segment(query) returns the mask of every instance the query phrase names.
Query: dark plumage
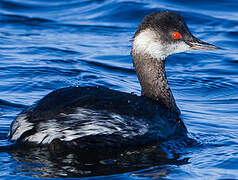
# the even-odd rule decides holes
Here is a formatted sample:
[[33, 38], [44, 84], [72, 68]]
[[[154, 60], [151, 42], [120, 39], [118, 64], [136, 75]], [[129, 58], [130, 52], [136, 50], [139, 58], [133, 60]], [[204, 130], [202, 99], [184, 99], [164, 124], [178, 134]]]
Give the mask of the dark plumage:
[[159, 13], [157, 12], [152, 13], [148, 16], [145, 17], [139, 26], [135, 34], [134, 38], [141, 32], [144, 30], [148, 29], [152, 29], [160, 35], [158, 38], [159, 38], [162, 43], [166, 43], [167, 44], [172, 43], [176, 41], [178, 41], [174, 39], [169, 35], [175, 32], [182, 32], [183, 34], [182, 38], [179, 41], [192, 41], [197, 39], [192, 35], [184, 21], [181, 16], [173, 12], [165, 11], [160, 11]]
[[[43, 131], [44, 129], [39, 127], [39, 123], [45, 123], [54, 119], [63, 126], [68, 125], [70, 130], [76, 134], [71, 134], [73, 141], [68, 141], [64, 144], [64, 134], [56, 138], [62, 140], [63, 144], [69, 148], [90, 149], [102, 147], [106, 148], [117, 147], [126, 147], [129, 145], [133, 146], [151, 143], [153, 142], [166, 140], [169, 136], [177, 136], [186, 135], [186, 129], [178, 114], [168, 111], [167, 108], [151, 99], [127, 93], [120, 92], [103, 87], [70, 87], [53, 91], [42, 99], [35, 105], [30, 107], [21, 113], [25, 115], [29, 123], [34, 123], [34, 127], [25, 132], [21, 137], [20, 141], [28, 142], [23, 139], [35, 134], [38, 131]], [[79, 139], [80, 128], [84, 129], [84, 124], [90, 122], [94, 122], [94, 126], [100, 126], [100, 122], [103, 121], [103, 126], [113, 131], [116, 127], [123, 130], [110, 133], [105, 134], [99, 133], [97, 135], [83, 134]], [[85, 118], [83, 115], [78, 121], [72, 121], [72, 119], [64, 114], [74, 114], [77, 108], [91, 109]], [[117, 116], [113, 118], [111, 114], [116, 114]], [[43, 142], [39, 142], [38, 145], [43, 145]], [[145, 129], [146, 133], [142, 132], [144, 127]]]

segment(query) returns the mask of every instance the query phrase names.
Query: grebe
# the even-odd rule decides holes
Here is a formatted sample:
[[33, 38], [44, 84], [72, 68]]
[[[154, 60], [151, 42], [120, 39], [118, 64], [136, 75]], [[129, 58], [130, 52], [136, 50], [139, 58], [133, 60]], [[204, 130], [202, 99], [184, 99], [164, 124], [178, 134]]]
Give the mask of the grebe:
[[177, 13], [166, 11], [159, 11], [151, 14], [145, 17], [140, 24], [133, 38], [132, 54], [134, 67], [142, 89], [141, 96], [113, 90], [103, 87], [69, 87], [56, 90], [47, 95], [35, 104], [22, 111], [13, 122], [11, 126], [8, 134], [10, 141], [21, 144], [28, 144], [38, 146], [49, 146], [57, 142], [64, 145], [65, 149], [82, 150], [88, 149], [124, 147], [142, 145], [153, 142], [163, 141], [172, 137], [181, 136], [186, 136], [187, 130], [183, 122], [180, 117], [180, 111], [177, 106], [166, 77], [165, 66], [165, 60], [167, 56], [188, 50], [195, 49], [208, 49], [206, 50], [218, 49], [218, 47], [204, 42], [194, 37], [190, 32], [183, 19]]

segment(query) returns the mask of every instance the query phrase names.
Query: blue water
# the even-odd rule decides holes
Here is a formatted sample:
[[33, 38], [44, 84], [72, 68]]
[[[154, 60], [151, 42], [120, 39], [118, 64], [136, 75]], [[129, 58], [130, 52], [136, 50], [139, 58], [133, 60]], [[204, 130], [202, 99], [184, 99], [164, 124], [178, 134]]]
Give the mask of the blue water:
[[[182, 113], [183, 120], [188, 128], [189, 136], [196, 141], [196, 145], [183, 146], [178, 149], [179, 158], [174, 161], [162, 163], [156, 161], [156, 152], [139, 153], [123, 164], [119, 168], [108, 162], [102, 162], [100, 167], [87, 165], [83, 170], [76, 166], [73, 157], [57, 160], [53, 159], [39, 149], [23, 152], [12, 152], [4, 151], [0, 152], [0, 179], [34, 179], [38, 177], [82, 177], [93, 176], [98, 179], [155, 179], [159, 178], [168, 179], [238, 179], [238, 43], [238, 2], [234, 0], [208, 0], [203, 2], [199, 0], [187, 1], [172, 0], [162, 1], [150, 0], [144, 1], [136, 0], [132, 1], [120, 0], [0, 0], [0, 146], [8, 145], [7, 134], [10, 124], [23, 107], [32, 104], [53, 90], [63, 87], [81, 85], [102, 85], [112, 89], [140, 94], [140, 86], [133, 68], [130, 54], [131, 40], [138, 24], [145, 15], [158, 10], [171, 10], [177, 12], [183, 16], [193, 34], [203, 40], [221, 47], [221, 51], [205, 52], [196, 51], [173, 55], [168, 58], [166, 66], [169, 82], [177, 103]], [[130, 168], [132, 160], [138, 168]]]

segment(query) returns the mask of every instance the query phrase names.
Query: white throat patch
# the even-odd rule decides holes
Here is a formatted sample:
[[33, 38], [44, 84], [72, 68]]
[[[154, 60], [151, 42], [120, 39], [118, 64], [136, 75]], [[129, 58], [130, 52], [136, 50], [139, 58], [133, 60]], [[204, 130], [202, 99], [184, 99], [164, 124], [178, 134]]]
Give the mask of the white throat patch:
[[190, 49], [189, 45], [182, 41], [178, 41], [177, 43], [171, 44], [162, 43], [159, 38], [159, 35], [155, 34], [155, 33], [153, 30], [147, 29], [138, 34], [134, 39], [133, 44], [133, 51], [136, 53], [148, 54], [155, 58], [159, 60], [163, 60], [168, 56], [176, 53], [183, 52]]

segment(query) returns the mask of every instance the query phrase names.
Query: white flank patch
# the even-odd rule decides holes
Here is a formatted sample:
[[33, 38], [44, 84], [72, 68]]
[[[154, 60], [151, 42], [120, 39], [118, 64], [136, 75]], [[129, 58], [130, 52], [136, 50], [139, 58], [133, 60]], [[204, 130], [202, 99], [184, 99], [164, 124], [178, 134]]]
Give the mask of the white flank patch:
[[[37, 126], [36, 133], [32, 135], [25, 137], [23, 141], [36, 143], [37, 144], [49, 144], [53, 140], [57, 138], [63, 141], [70, 141], [82, 137], [92, 135], [101, 135], [105, 134], [107, 135], [114, 134], [118, 134], [124, 137], [142, 135], [148, 132], [148, 125], [146, 124], [144, 119], [139, 119], [135, 120], [134, 117], [124, 116], [105, 111], [100, 111], [82, 108], [78, 108], [73, 114], [60, 114], [63, 119], [59, 120], [52, 119], [40, 122]], [[25, 132], [33, 128], [34, 124], [28, 122], [24, 115], [20, 115], [15, 121], [12, 126], [12, 136], [11, 140], [15, 141]]]
[[159, 34], [156, 34], [153, 30], [147, 29], [138, 34], [134, 39], [133, 44], [133, 51], [137, 53], [144, 54], [148, 54], [152, 56], [154, 58], [159, 60], [163, 60], [168, 56], [176, 53], [183, 52], [190, 49], [189, 44], [188, 46], [185, 42], [181, 41], [178, 40], [177, 43], [170, 44], [162, 43], [160, 40]]
[[25, 114], [20, 114], [15, 120], [12, 124], [11, 126], [11, 130], [9, 131], [8, 136], [12, 135], [11, 136], [11, 140], [14, 141], [15, 141], [20, 138], [23, 133], [27, 131], [32, 129], [34, 124], [29, 122], [28, 119], [27, 119]]

